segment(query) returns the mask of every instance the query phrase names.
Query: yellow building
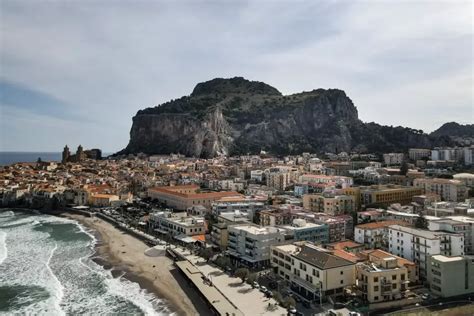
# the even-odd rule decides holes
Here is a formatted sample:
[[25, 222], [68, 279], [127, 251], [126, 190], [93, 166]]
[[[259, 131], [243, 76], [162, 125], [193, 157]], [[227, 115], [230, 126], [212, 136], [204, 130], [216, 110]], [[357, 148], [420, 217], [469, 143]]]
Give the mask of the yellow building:
[[362, 298], [369, 303], [378, 303], [403, 299], [407, 290], [407, 286], [410, 281], [408, 268], [412, 269], [416, 265], [413, 263], [381, 250], [374, 250], [366, 253], [367, 257], [367, 261], [356, 265], [357, 281], [357, 287], [362, 293]]
[[360, 187], [360, 199], [362, 207], [367, 206], [388, 206], [392, 204], [397, 203], [404, 205], [411, 203], [414, 196], [423, 194], [423, 189], [415, 187], [394, 185], [375, 185], [373, 186]]

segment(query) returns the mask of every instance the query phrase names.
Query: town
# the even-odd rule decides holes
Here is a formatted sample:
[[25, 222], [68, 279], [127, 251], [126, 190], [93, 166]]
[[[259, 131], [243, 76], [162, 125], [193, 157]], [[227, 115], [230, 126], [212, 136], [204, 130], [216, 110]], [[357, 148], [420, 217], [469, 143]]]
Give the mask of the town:
[[129, 155], [103, 158], [99, 149], [83, 150], [81, 145], [73, 156], [66, 145], [61, 162], [43, 161], [11, 164], [0, 168], [0, 199], [2, 207], [28, 208], [47, 211], [79, 212], [104, 219], [141, 238], [157, 251], [162, 250], [176, 261], [175, 265], [200, 294], [211, 310], [218, 315], [246, 315], [269, 314], [312, 315], [316, 314], [353, 315], [384, 313], [396, 314], [406, 309], [442, 309], [467, 305], [474, 297], [474, 146], [429, 149], [413, 148], [407, 151], [382, 154], [336, 153], [310, 154], [276, 157], [262, 151], [259, 155], [225, 156], [207, 159], [185, 157], [181, 155]]

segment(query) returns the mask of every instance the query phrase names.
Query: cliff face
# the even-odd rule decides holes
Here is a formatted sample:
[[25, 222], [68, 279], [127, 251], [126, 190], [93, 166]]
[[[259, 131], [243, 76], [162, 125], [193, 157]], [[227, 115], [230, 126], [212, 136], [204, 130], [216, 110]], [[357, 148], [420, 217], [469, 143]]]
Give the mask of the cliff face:
[[236, 154], [257, 153], [263, 150], [276, 154], [285, 154], [300, 153], [304, 151], [317, 152], [335, 152], [355, 150], [361, 152], [381, 152], [405, 149], [411, 147], [430, 147], [433, 141], [429, 136], [419, 131], [401, 127], [393, 128], [372, 123], [366, 124], [359, 120], [357, 109], [343, 91], [335, 89], [320, 89], [287, 96], [282, 96], [278, 90], [261, 82], [253, 82], [237, 77], [230, 79], [216, 79], [197, 85], [191, 95], [151, 108], [139, 111], [133, 119], [129, 145], [120, 153], [138, 153], [159, 154], [180, 153], [188, 156], [211, 157], [222, 154]]

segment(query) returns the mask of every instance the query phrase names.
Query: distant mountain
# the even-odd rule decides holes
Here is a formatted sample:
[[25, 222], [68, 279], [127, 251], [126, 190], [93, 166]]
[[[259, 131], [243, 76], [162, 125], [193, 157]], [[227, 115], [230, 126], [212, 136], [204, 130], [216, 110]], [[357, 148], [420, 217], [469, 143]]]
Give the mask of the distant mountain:
[[128, 147], [117, 154], [137, 153], [158, 154], [178, 153], [198, 157], [212, 157], [222, 154], [231, 155], [253, 153], [258, 153], [262, 150], [275, 154], [294, 154], [304, 152], [339, 152], [343, 151], [374, 152], [404, 151], [412, 147], [429, 148], [433, 145], [450, 145], [449, 137], [439, 136], [429, 136], [421, 131], [403, 127], [390, 127], [372, 123], [365, 123], [358, 119], [358, 110], [344, 91], [336, 89], [321, 89], [284, 96], [275, 88], [262, 82], [250, 81], [240, 77], [228, 79], [219, 78], [198, 84], [190, 95], [157, 106], [138, 111], [133, 120]]
[[437, 137], [443, 136], [458, 137], [474, 137], [474, 124], [470, 124], [462, 125], [455, 122], [451, 122], [443, 124], [440, 128], [439, 128], [430, 134], [430, 136]]

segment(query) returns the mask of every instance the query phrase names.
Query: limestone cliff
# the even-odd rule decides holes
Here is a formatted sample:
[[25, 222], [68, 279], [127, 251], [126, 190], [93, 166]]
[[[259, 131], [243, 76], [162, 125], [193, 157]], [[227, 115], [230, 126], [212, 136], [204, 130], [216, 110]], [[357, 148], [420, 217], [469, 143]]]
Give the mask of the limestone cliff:
[[222, 154], [236, 154], [257, 153], [263, 150], [276, 154], [288, 154], [305, 152], [337, 152], [344, 151], [375, 152], [398, 151], [413, 147], [430, 147], [434, 140], [420, 131], [401, 127], [394, 128], [371, 123], [366, 124], [359, 120], [357, 110], [350, 98], [343, 91], [335, 89], [321, 89], [284, 96], [276, 89], [262, 82], [249, 81], [243, 78], [237, 77], [229, 79], [215, 79], [197, 85], [191, 95], [165, 103], [156, 107], [140, 110], [134, 118], [128, 146], [121, 153], [135, 153], [160, 154], [177, 153], [198, 157], [212, 157]]

